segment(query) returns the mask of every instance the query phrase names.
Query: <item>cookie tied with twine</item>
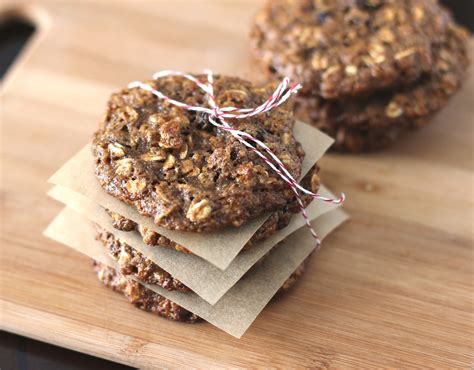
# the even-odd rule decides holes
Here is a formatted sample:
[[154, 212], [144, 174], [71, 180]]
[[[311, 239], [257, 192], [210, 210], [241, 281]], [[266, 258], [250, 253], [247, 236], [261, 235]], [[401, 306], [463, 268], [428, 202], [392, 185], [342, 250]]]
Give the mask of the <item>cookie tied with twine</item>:
[[345, 197], [343, 192], [339, 198], [334, 199], [321, 196], [302, 187], [293, 177], [286, 168], [282, 161], [278, 158], [266, 144], [246, 132], [235, 129], [226, 121], [227, 118], [238, 119], [242, 119], [260, 114], [268, 111], [282, 104], [286, 101], [302, 87], [300, 83], [289, 86], [290, 81], [288, 77], [285, 77], [265, 103], [255, 108], [219, 107], [216, 103], [214, 95], [213, 78], [213, 73], [209, 70], [203, 71], [207, 76], [207, 83], [203, 83], [191, 75], [177, 71], [167, 70], [156, 72], [153, 76], [154, 80], [169, 76], [181, 76], [195, 83], [207, 95], [210, 108], [199, 106], [191, 106], [169, 97], [145, 83], [138, 81], [131, 82], [128, 86], [130, 88], [140, 88], [149, 91], [161, 99], [165, 100], [174, 105], [183, 109], [200, 112], [207, 114], [209, 122], [214, 126], [229, 133], [236, 139], [246, 147], [256, 153], [274, 171], [285, 181], [295, 194], [299, 204], [301, 212], [306, 224], [319, 247], [320, 240], [317, 234], [311, 225], [305, 209], [299, 192], [306, 194], [317, 200], [337, 204], [344, 203]]

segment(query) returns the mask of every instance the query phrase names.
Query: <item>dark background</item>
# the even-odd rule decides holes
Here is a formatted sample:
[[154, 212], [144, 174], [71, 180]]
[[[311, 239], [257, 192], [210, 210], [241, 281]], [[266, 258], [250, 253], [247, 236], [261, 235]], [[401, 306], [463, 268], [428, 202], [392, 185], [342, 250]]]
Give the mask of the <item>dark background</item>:
[[[129, 367], [76, 352], [5, 332], [0, 332], [0, 370], [50, 370], [109, 369], [132, 369]], [[0, 80], [34, 31], [33, 26], [19, 19], [7, 19], [0, 23]], [[467, 27], [474, 33], [474, 0], [444, 0], [440, 1], [452, 10], [457, 21]]]

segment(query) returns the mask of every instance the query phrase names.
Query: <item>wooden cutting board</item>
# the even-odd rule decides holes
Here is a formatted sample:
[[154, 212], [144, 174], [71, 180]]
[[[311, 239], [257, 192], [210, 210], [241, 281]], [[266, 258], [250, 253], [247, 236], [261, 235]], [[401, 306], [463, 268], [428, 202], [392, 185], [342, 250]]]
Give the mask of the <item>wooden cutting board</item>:
[[177, 2], [46, 2], [23, 5], [19, 1], [3, 2], [0, 12], [11, 11], [32, 18], [39, 28], [32, 42], [3, 82], [1, 129], [1, 327], [6, 330], [134, 366], [241, 366], [258, 365], [324, 367], [369, 367], [392, 366], [471, 367], [473, 360], [473, 112], [474, 81], [471, 76], [465, 87], [429, 127], [411, 133], [385, 152], [363, 155], [327, 155], [322, 162], [324, 182], [336, 191], [345, 191], [348, 196], [346, 207], [353, 219], [326, 240], [322, 251], [311, 258], [305, 278], [287, 295], [270, 304], [240, 341], [205, 323], [192, 326], [174, 323], [137, 310], [121, 296], [106, 289], [97, 280], [86, 257], [44, 238], [41, 233], [61, 207], [46, 196], [48, 177], [90, 139], [110, 93], [134, 79], [149, 77], [153, 71], [169, 68], [194, 71], [207, 67], [225, 73], [246, 76], [250, 66], [247, 43], [248, 25], [259, 3], [218, 1]]

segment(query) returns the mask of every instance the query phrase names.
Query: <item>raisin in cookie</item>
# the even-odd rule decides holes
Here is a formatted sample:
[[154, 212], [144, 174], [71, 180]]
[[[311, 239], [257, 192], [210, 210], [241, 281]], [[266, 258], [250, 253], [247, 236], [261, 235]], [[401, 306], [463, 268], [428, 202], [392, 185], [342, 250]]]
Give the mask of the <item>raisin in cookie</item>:
[[252, 48], [256, 57], [270, 74], [277, 77], [289, 76], [303, 84], [302, 94], [322, 97], [328, 99], [337, 99], [410, 83], [418, 79], [422, 74], [430, 71], [433, 64], [431, 49], [433, 45], [441, 40], [451, 20], [451, 15], [434, 0], [271, 0], [257, 14], [251, 33]]
[[169, 319], [182, 322], [193, 323], [201, 319], [194, 314], [171, 301], [147, 288], [139, 283], [121, 274], [114, 269], [98, 262], [94, 260], [94, 268], [100, 281], [108, 287], [126, 296], [133, 305], [143, 310], [148, 311]]
[[[109, 210], [106, 210], [112, 219], [112, 225], [117, 229], [123, 231], [130, 231], [134, 230], [138, 231], [141, 235], [144, 243], [150, 246], [156, 246], [174, 249], [184, 253], [192, 253], [188, 249], [156, 232], [134, 222], [120, 215]], [[245, 245], [242, 250], [247, 250], [259, 242], [264, 240], [275, 233], [288, 225], [294, 213], [299, 211], [296, 201], [292, 201], [280, 211], [272, 213], [270, 216]], [[319, 167], [316, 163], [310, 170], [301, 183], [304, 187], [310, 190], [314, 193], [318, 192], [320, 184], [319, 171]], [[311, 198], [304, 194], [301, 198], [305, 206], [310, 203]]]
[[[141, 214], [152, 217], [157, 225], [176, 230], [203, 232], [230, 226], [237, 227], [263, 213], [281, 210], [293, 197], [293, 193], [286, 183], [262, 160], [253, 151], [248, 150], [229, 133], [218, 129], [210, 124], [206, 115], [179, 108], [141, 88], [131, 88], [112, 95], [108, 103], [107, 111], [93, 139], [92, 149], [95, 160], [95, 171], [100, 184], [109, 194], [135, 207]], [[294, 118], [292, 102], [286, 102], [275, 109], [246, 119], [229, 119], [229, 123], [235, 128], [246, 132], [262, 141], [281, 159], [294, 178], [299, 178], [304, 151], [293, 135]], [[274, 85], [258, 87], [238, 78], [215, 76], [214, 93], [218, 106], [255, 107], [265, 102], [272, 93]], [[189, 105], [209, 107], [205, 94], [190, 81], [181, 77], [167, 77], [148, 83], [154, 88], [173, 98]], [[206, 75], [197, 75], [198, 80], [206, 81]]]

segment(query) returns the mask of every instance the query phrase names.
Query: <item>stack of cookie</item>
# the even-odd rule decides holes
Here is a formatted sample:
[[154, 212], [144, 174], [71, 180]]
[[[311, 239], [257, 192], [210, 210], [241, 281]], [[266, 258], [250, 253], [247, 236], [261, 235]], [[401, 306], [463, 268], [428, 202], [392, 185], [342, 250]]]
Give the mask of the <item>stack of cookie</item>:
[[[309, 192], [330, 200], [335, 197], [320, 183], [317, 162], [334, 140], [312, 127], [295, 120], [293, 101], [286, 99], [297, 90], [285, 81], [277, 87], [273, 84], [258, 86], [238, 78], [215, 75], [185, 75], [179, 72], [163, 71], [149, 83], [135, 82], [110, 97], [106, 111], [91, 142], [59, 169], [48, 181], [56, 185], [48, 194], [67, 205], [46, 230], [46, 235], [92, 258], [99, 281], [125, 295], [136, 307], [176, 321], [194, 322], [201, 318], [237, 337], [241, 336], [275, 294], [289, 289], [303, 273], [305, 260], [315, 248], [316, 242], [309, 230], [303, 227], [307, 221], [324, 237], [348, 218], [338, 207], [340, 201], [312, 202], [313, 195], [301, 195], [295, 190], [297, 180]], [[210, 113], [245, 111], [242, 117], [227, 113], [223, 126], [216, 125]], [[248, 149], [241, 137], [259, 145]], [[276, 157], [262, 158], [261, 147]], [[268, 162], [277, 164], [285, 174], [272, 168]], [[304, 217], [292, 217], [305, 208]]]
[[468, 33], [454, 22], [450, 14], [434, 0], [330, 0], [277, 0], [268, 2], [257, 15], [251, 33], [252, 50], [258, 61], [270, 78], [289, 76], [301, 82], [303, 86], [299, 107], [299, 115], [335, 138], [335, 149], [352, 152], [381, 148], [396, 139], [400, 133], [409, 128], [425, 125], [433, 115], [445, 105], [448, 100], [460, 87], [468, 65], [467, 50]]
[[[275, 294], [289, 289], [303, 273], [305, 260], [315, 248], [316, 242], [304, 226], [307, 221], [324, 237], [348, 218], [338, 207], [341, 203], [320, 183], [317, 162], [334, 140], [311, 126], [295, 121], [293, 100], [285, 100], [297, 90], [285, 81], [277, 87], [273, 84], [258, 86], [238, 78], [208, 74], [194, 75], [165, 71], [147, 83], [136, 82], [111, 96], [105, 113], [91, 142], [61, 167], [48, 181], [56, 185], [48, 194], [67, 205], [46, 230], [46, 235], [92, 258], [99, 281], [125, 295], [136, 307], [176, 321], [194, 322], [201, 318], [237, 337], [241, 336]], [[227, 113], [223, 126], [216, 125], [210, 113], [245, 111], [241, 118]], [[297, 179], [309, 193], [321, 195], [328, 202], [312, 201], [313, 195], [301, 195], [294, 190]], [[262, 158], [262, 151], [245, 146], [240, 137], [245, 137], [276, 157]], [[272, 168], [268, 162], [277, 163], [285, 174]], [[304, 217], [292, 217], [305, 208]]]
[[[92, 145], [96, 177], [102, 188], [113, 197], [130, 206], [161, 228], [189, 233], [212, 233], [227, 228], [239, 228], [258, 217], [270, 215], [242, 249], [248, 249], [288, 225], [293, 214], [299, 210], [295, 195], [287, 183], [252, 151], [247, 149], [230, 134], [211, 125], [207, 116], [171, 105], [167, 100], [158, 98], [149, 91], [138, 88], [127, 88], [111, 96], [106, 112], [98, 130], [94, 135]], [[197, 320], [198, 316], [138, 283], [158, 286], [166, 290], [188, 295], [191, 290], [156, 263], [97, 224], [97, 238], [117, 265], [117, 270], [96, 261], [95, 266], [99, 278], [103, 283], [127, 296], [131, 302], [141, 308], [174, 320], [192, 322]], [[284, 164], [294, 178], [300, 177], [304, 152], [292, 133], [295, 122], [292, 103], [288, 102], [267, 113], [239, 120], [229, 120], [234, 128], [248, 133], [265, 143]], [[233, 106], [255, 107], [265, 102], [275, 86], [256, 87], [246, 81], [236, 78], [216, 76], [214, 81], [215, 99], [220, 107]], [[160, 92], [189, 106], [206, 106], [206, 95], [190, 81], [180, 76], [173, 76], [146, 83]], [[181, 253], [192, 254], [189, 249], [149, 228], [124, 217], [116, 212], [106, 210], [114, 227], [122, 232], [139, 233], [144, 243], [153, 248], [169, 248]], [[304, 178], [303, 185], [315, 193], [319, 190], [318, 168], [315, 164]], [[301, 265], [281, 288], [287, 290], [304, 271]], [[197, 79], [205, 83], [206, 75], [197, 75]]]

